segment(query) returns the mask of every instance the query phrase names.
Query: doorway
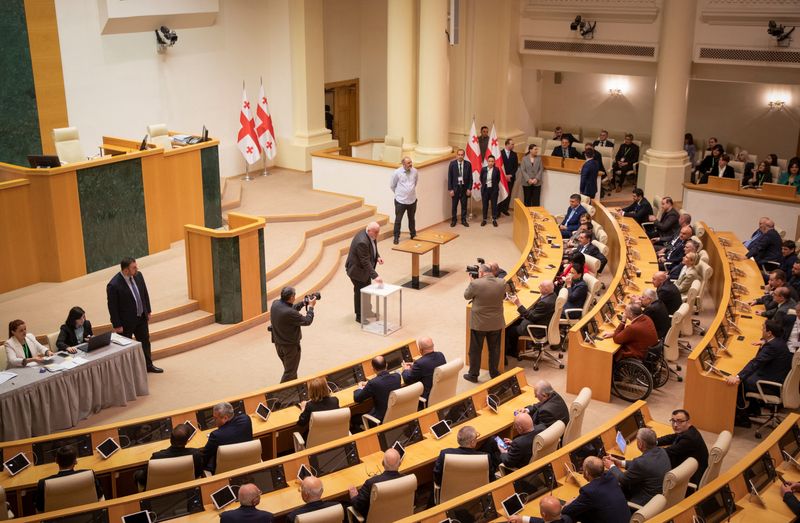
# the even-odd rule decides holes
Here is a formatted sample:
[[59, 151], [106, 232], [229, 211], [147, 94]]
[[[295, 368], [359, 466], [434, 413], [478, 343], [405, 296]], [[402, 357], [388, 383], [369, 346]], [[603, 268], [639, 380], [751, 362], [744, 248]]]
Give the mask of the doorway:
[[326, 109], [325, 113], [326, 125], [332, 132], [332, 137], [337, 140], [341, 149], [340, 154], [350, 156], [351, 152], [350, 144], [359, 140], [359, 78], [328, 83], [325, 84], [325, 99]]

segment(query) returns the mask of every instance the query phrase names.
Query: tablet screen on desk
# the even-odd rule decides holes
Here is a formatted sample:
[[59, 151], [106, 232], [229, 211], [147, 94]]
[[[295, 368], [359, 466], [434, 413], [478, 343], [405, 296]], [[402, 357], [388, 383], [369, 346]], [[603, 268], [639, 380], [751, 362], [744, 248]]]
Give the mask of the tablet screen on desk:
[[194, 425], [190, 420], [187, 420], [182, 424], [185, 425], [188, 430], [188, 437], [187, 441], [191, 440], [194, 435], [196, 434], [197, 430], [197, 429]]
[[5, 462], [4, 463], [4, 467], [12, 477], [31, 465], [31, 463], [23, 453], [19, 453]]
[[278, 464], [267, 469], [262, 469], [231, 478], [229, 482], [231, 485], [236, 487], [248, 483], [252, 483], [256, 485], [262, 493], [266, 493], [282, 489], [287, 487], [287, 482], [285, 476], [284, 469], [282, 464]]
[[153, 523], [151, 517], [151, 513], [147, 511], [139, 511], [134, 513], [122, 516], [122, 523]]
[[401, 462], [405, 454], [405, 450], [402, 444], [398, 441], [396, 441], [392, 447], [393, 449], [397, 451], [400, 456], [400, 457]]
[[431, 426], [431, 430], [433, 434], [436, 439], [440, 439], [450, 433], [450, 428], [448, 422], [445, 420], [443, 420]]
[[211, 494], [211, 498], [214, 505], [217, 510], [221, 509], [233, 502], [237, 498], [233, 491], [230, 485], [227, 485], [222, 488], [216, 491]]
[[113, 438], [106, 438], [97, 448], [98, 452], [105, 460], [121, 448]]
[[498, 405], [497, 401], [494, 397], [494, 396], [490, 394], [490, 395], [487, 396], [487, 407], [495, 413], [497, 413], [498, 409]]
[[66, 438], [33, 443], [32, 447], [34, 458], [34, 462], [36, 466], [55, 462], [57, 453], [61, 448], [68, 447], [73, 447], [77, 452], [79, 458], [84, 457], [91, 456], [93, 451], [90, 433], [77, 436]]
[[496, 401], [499, 406], [514, 398], [520, 394], [520, 388], [518, 380], [516, 376], [512, 376], [495, 385], [489, 387], [488, 392]]
[[514, 494], [503, 500], [502, 503], [503, 508], [507, 516], [509, 517], [516, 514], [522, 510], [524, 506], [524, 504], [518, 493], [514, 493]]
[[264, 421], [266, 422], [268, 419], [271, 412], [269, 408], [265, 405], [263, 403], [259, 403], [259, 404], [256, 410], [256, 414]]
[[195, 513], [204, 511], [200, 487], [196, 487], [159, 496], [145, 499], [140, 501], [140, 509], [154, 512], [156, 517], [157, 522], [184, 516]]

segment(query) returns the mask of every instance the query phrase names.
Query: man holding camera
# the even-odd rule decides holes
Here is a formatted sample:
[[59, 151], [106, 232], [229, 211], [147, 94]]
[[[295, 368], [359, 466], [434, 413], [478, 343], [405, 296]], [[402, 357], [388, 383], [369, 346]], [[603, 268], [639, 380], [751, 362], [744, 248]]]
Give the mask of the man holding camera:
[[[270, 310], [270, 318], [271, 324], [269, 329], [279, 357], [283, 363], [284, 371], [281, 379], [281, 383], [296, 379], [300, 360], [301, 350], [300, 341], [302, 337], [301, 327], [309, 325], [313, 322], [314, 314], [314, 307], [319, 297], [319, 293], [312, 294], [309, 299], [295, 305], [296, 292], [293, 287], [284, 287], [281, 291], [280, 298], [273, 301]], [[301, 314], [300, 309], [306, 306], [306, 315]]]
[[470, 325], [469, 372], [462, 377], [466, 380], [477, 384], [480, 371], [481, 358], [484, 340], [487, 340], [489, 355], [489, 370], [491, 378], [498, 376], [501, 347], [501, 334], [505, 324], [503, 309], [503, 301], [505, 297], [505, 285], [503, 280], [494, 276], [489, 266], [481, 264], [478, 269], [478, 279], [472, 279], [464, 293], [464, 298], [472, 302]]

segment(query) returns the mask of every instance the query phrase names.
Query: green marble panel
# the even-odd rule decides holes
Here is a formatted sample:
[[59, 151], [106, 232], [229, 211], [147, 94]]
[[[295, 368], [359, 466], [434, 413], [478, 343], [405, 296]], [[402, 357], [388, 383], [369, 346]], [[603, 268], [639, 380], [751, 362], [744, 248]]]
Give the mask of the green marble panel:
[[267, 300], [266, 277], [265, 245], [264, 238], [264, 230], [263, 228], [258, 231], [259, 255], [259, 263], [261, 294], [261, 304], [262, 312], [267, 312]]
[[147, 255], [149, 251], [142, 176], [142, 167], [140, 158], [77, 170], [77, 179], [87, 272], [89, 273], [118, 264], [123, 257], [130, 256], [136, 258]]
[[202, 182], [204, 209], [204, 226], [210, 228], [217, 228], [222, 226], [221, 204], [220, 181], [219, 167], [218, 146], [201, 149], [201, 160]]
[[28, 34], [23, 0], [1, 0], [0, 5], [0, 161], [20, 165], [28, 166], [27, 154], [41, 154], [42, 148]]
[[216, 323], [229, 324], [242, 322], [242, 300], [240, 266], [239, 237], [231, 238], [212, 238], [211, 243], [214, 280], [215, 317]]

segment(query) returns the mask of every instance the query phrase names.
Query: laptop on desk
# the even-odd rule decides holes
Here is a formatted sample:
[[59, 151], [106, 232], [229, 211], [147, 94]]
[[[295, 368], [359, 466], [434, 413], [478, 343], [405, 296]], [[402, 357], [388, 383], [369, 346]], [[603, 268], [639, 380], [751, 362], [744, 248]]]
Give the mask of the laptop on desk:
[[111, 340], [112, 332], [111, 331], [101, 334], [91, 337], [87, 342], [80, 344], [76, 346], [77, 349], [87, 353], [91, 352], [95, 350], [106, 346], [110, 344]]

